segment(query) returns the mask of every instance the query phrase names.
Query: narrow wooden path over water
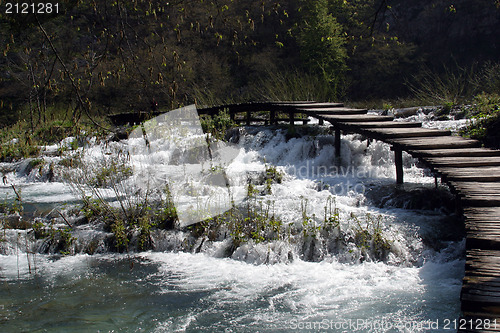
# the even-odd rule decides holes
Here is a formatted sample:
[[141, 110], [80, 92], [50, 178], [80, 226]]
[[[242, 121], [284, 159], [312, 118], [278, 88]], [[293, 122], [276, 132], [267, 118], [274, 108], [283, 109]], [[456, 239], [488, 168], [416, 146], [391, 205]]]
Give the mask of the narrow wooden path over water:
[[424, 128], [421, 123], [394, 120], [392, 116], [371, 114], [365, 109], [350, 109], [339, 103], [289, 102], [263, 102], [255, 103], [233, 104], [207, 108], [198, 108], [198, 114], [213, 115], [225, 110], [235, 122], [251, 125], [256, 123], [270, 125], [286, 122], [293, 126], [298, 120], [306, 125], [309, 116], [319, 119], [319, 123], [330, 122], [335, 130], [335, 155], [340, 156], [342, 132], [363, 134], [367, 139], [381, 140], [391, 145], [395, 155], [396, 173], [396, 183], [403, 183], [403, 151], [423, 161], [435, 174], [448, 184], [459, 200], [465, 221], [466, 231], [466, 264], [461, 295], [463, 317], [456, 321], [459, 332], [500, 332], [500, 150], [482, 148], [480, 142], [453, 135], [450, 131]]

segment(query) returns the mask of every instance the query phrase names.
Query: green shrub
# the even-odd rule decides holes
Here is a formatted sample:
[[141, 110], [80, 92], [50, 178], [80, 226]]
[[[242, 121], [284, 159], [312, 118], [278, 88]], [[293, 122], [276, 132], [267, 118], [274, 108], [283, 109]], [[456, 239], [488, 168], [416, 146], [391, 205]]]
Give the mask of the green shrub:
[[238, 125], [234, 122], [233, 122], [227, 110], [223, 110], [215, 115], [211, 116], [206, 115], [201, 117], [201, 126], [204, 132], [211, 134], [213, 138], [217, 140], [221, 140], [225, 137], [226, 131]]
[[315, 74], [308, 73], [303, 70], [295, 69], [289, 69], [282, 71], [268, 71], [265, 75], [260, 78], [259, 82], [254, 89], [253, 95], [257, 96], [258, 99], [262, 99], [270, 101], [336, 101], [345, 96], [345, 86], [333, 86], [322, 77]]
[[460, 135], [479, 140], [487, 146], [490, 146], [496, 148], [500, 145], [499, 139], [500, 119], [500, 96], [497, 94], [490, 94], [482, 93], [474, 97], [475, 103], [470, 111], [471, 120], [468, 126], [464, 129], [460, 131]]

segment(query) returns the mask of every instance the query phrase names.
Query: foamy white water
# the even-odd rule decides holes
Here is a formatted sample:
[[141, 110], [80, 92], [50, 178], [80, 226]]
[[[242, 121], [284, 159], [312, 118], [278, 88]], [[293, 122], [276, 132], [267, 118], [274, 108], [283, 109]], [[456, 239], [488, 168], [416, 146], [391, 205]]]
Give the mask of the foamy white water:
[[[258, 243], [251, 241], [238, 247], [228, 256], [229, 238], [200, 242], [199, 253], [181, 252], [186, 233], [175, 231], [155, 234], [157, 252], [60, 256], [32, 253], [29, 242], [30, 234], [23, 231], [6, 230], [4, 237], [7, 241], [0, 259], [0, 309], [5, 330], [91, 331], [220, 332], [283, 332], [294, 331], [427, 332], [431, 323], [440, 323], [441, 330], [445, 319], [457, 319], [460, 311], [459, 297], [464, 268], [464, 243], [455, 219], [422, 199], [418, 209], [404, 209], [400, 204], [416, 190], [432, 191], [434, 177], [419, 167], [415, 159], [405, 155], [405, 186], [395, 188], [393, 155], [388, 145], [378, 142], [370, 143], [355, 135], [343, 136], [341, 162], [336, 161], [332, 135], [318, 133], [314, 135], [286, 139], [286, 130], [250, 129], [240, 132], [236, 155], [226, 169], [234, 187], [244, 191], [248, 178], [257, 179], [271, 165], [283, 172], [283, 182], [271, 184], [271, 193], [263, 193], [264, 185], [256, 185], [260, 192], [257, 199], [269, 204], [274, 213], [291, 228], [301, 231], [304, 211], [318, 227], [324, 222], [325, 206], [332, 197], [339, 212], [344, 238], [336, 240], [320, 234], [306, 239], [299, 232], [286, 239]], [[28, 174], [19, 169], [6, 175], [22, 192], [24, 200], [37, 204], [61, 204], [75, 199], [63, 183], [49, 183], [35, 177], [32, 169]], [[360, 249], [354, 242], [357, 225], [351, 214], [361, 217], [369, 215], [379, 218], [382, 235], [389, 241], [390, 253], [380, 262], [370, 250]], [[101, 157], [99, 145], [85, 149], [88, 162]], [[93, 231], [83, 225], [74, 234], [91, 236]], [[1, 194], [14, 198], [9, 185], [0, 188]], [[173, 156], [167, 149], [163, 157]]]

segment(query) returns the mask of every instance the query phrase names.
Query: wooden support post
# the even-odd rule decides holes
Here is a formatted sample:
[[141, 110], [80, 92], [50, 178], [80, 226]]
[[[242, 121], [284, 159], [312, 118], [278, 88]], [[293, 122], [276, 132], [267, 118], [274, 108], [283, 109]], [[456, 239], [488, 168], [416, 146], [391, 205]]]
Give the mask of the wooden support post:
[[394, 147], [393, 149], [394, 151], [395, 156], [396, 174], [396, 183], [399, 184], [403, 184], [404, 179], [403, 178], [404, 173], [403, 172], [402, 150]]
[[230, 112], [230, 117], [231, 121], [233, 121], [234, 123], [235, 119], [235, 113], [234, 112]]
[[249, 126], [250, 126], [251, 120], [251, 111], [247, 111], [246, 114], [246, 125]]
[[294, 112], [292, 111], [287, 112], [289, 113], [289, 122], [292, 127], [294, 124]]
[[[308, 121], [308, 117], [304, 118], [303, 119], [303, 125], [307, 125]], [[307, 115], [302, 115], [305, 116]]]
[[319, 125], [324, 125], [324, 120], [321, 118], [319, 118]]
[[277, 123], [275, 119], [276, 119], [276, 111], [270, 111], [270, 125], [275, 125]]
[[340, 128], [336, 127], [335, 130], [335, 155], [336, 157], [340, 157], [341, 149], [341, 132]]

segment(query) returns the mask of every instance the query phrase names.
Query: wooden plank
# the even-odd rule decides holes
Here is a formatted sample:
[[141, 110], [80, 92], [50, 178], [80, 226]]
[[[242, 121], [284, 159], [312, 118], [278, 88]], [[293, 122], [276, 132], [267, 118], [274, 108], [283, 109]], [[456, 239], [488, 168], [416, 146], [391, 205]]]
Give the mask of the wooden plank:
[[393, 117], [391, 116], [366, 115], [323, 115], [319, 116], [317, 117], [321, 117], [325, 120], [333, 123], [342, 122], [371, 122], [388, 121], [393, 119]]
[[500, 156], [495, 156], [491, 157], [483, 157], [479, 158], [475, 157], [423, 157], [423, 160], [431, 164], [436, 165], [442, 166], [461, 167], [469, 167], [492, 166], [500, 166]]
[[[471, 230], [468, 232], [466, 238], [476, 238], [481, 237], [487, 239], [492, 239], [492, 237], [497, 237], [499, 232], [498, 233], [498, 229], [494, 230], [486, 230], [480, 229], [478, 230], [474, 230], [476, 231]], [[497, 249], [496, 249], [488, 248], [488, 250], [499, 250]], [[499, 242], [498, 238], [496, 241]]]
[[[290, 101], [280, 102], [275, 102], [267, 101], [265, 102], [256, 102], [242, 103], [221, 105], [217, 106], [205, 107], [197, 107], [198, 114], [206, 114], [213, 115], [223, 110], [228, 110], [229, 113], [237, 113], [251, 111], [251, 112], [266, 111], [270, 111], [274, 110], [276, 111], [283, 110], [287, 111], [291, 108], [293, 109], [301, 105], [315, 105], [320, 104], [309, 101], [300, 101], [294, 102]], [[333, 107], [337, 104], [342, 104], [340, 103], [329, 103], [326, 105]]]
[[[472, 255], [468, 255], [466, 261], [466, 270], [470, 269], [471, 267], [475, 267], [475, 269], [485, 267], [489, 269], [495, 268], [494, 272], [495, 276], [500, 277], [500, 270], [495, 269], [500, 267], [500, 262], [499, 258], [492, 254], [490, 255], [484, 255], [478, 256]], [[499, 251], [486, 251], [482, 250], [486, 253], [496, 253]], [[498, 281], [500, 286], [500, 280]]]
[[466, 206], [463, 210], [463, 215], [467, 218], [471, 218], [478, 217], [482, 219], [483, 218], [490, 216], [500, 216], [500, 207], [488, 208], [467, 207]]
[[471, 233], [478, 232], [496, 232], [498, 229], [498, 222], [494, 223], [493, 222], [489, 223], [481, 223], [483, 224], [473, 222], [471, 223], [466, 223], [466, 231], [468, 232], [470, 231]]
[[475, 190], [471, 190], [469, 191], [463, 190], [459, 192], [459, 195], [466, 197], [469, 196], [481, 196], [495, 198], [500, 198], [500, 194], [498, 191], [494, 190], [484, 190], [482, 191], [479, 189]]
[[479, 225], [477, 230], [468, 230], [471, 231], [467, 233], [467, 236], [485, 236], [485, 237], [494, 235], [498, 235], [500, 232], [500, 230], [494, 226], [490, 227], [492, 228], [487, 228], [480, 226]]
[[[492, 306], [495, 311], [494, 313], [496, 314], [500, 314], [500, 294], [488, 295], [480, 295], [467, 293], [463, 293], [465, 294], [462, 294], [462, 303], [466, 300], [470, 302], [481, 303], [485, 306]], [[474, 306], [478, 306], [478, 303], [477, 305]]]
[[471, 286], [467, 286], [461, 290], [472, 296], [474, 295], [490, 297], [499, 298], [499, 309], [500, 307], [500, 288], [494, 287], [480, 289], [482, 288], [476, 288]]
[[[489, 250], [475, 249], [474, 250], [470, 250], [466, 251], [466, 256], [467, 260], [471, 259], [490, 262], [495, 261], [500, 263], [500, 251]], [[488, 210], [493, 211], [496, 209], [485, 209]], [[499, 271], [499, 275], [500, 277], [500, 273]]]
[[475, 226], [478, 228], [475, 230], [470, 230], [469, 234], [468, 232], [466, 236], [473, 235], [481, 235], [486, 236], [495, 234], [499, 233], [500, 229], [496, 226], [498, 225], [490, 224], [489, 226], [481, 225], [476, 223]]
[[[486, 182], [464, 182], [450, 181], [449, 184], [451, 186], [455, 189], [459, 191], [463, 190], [466, 191], [471, 191], [482, 190], [480, 191], [487, 189], [487, 190], [498, 191], [499, 194], [500, 192], [500, 184], [496, 183]], [[500, 210], [499, 212], [499, 217], [500, 215]]]
[[[471, 260], [470, 262], [468, 261], [466, 265], [466, 269], [469, 273], [481, 271], [485, 272], [489, 272], [488, 276], [492, 279], [496, 279], [500, 280], [500, 276], [498, 273], [500, 270], [500, 264], [493, 262], [478, 262]], [[495, 285], [485, 282], [480, 285], [490, 289]], [[500, 284], [496, 287], [500, 290]]]
[[498, 229], [498, 222], [494, 223], [493, 222], [489, 223], [485, 223], [467, 222], [466, 224], [466, 228], [467, 234], [478, 233], [484, 232], [485, 233], [492, 232], [496, 232]]
[[500, 291], [500, 282], [496, 277], [488, 276], [482, 276], [484, 275], [478, 276], [471, 275], [468, 273], [473, 273], [475, 268], [473, 266], [470, 270], [466, 270], [466, 275], [463, 280], [463, 285], [469, 287], [477, 286], [477, 288], [485, 288], [485, 290], [494, 287], [498, 288]]
[[356, 122], [350, 123], [348, 122], [340, 124], [345, 127], [360, 128], [368, 129], [371, 128], [412, 128], [421, 127], [422, 124], [419, 122], [412, 122], [392, 121], [382, 121], [378, 122]]
[[500, 167], [466, 167], [462, 168], [450, 167], [435, 167], [434, 169], [443, 177], [447, 180], [458, 180], [463, 182], [467, 181], [476, 182], [495, 182], [500, 181]]
[[[500, 287], [500, 280], [496, 279], [495, 277], [487, 276], [475, 276], [466, 274], [464, 277], [464, 283], [479, 284], [489, 284], [496, 285]], [[467, 260], [469, 261], [476, 260], [476, 257], [472, 257], [467, 255]], [[470, 273], [474, 271], [468, 270], [466, 268], [466, 273]], [[475, 250], [470, 250], [465, 252], [467, 252], [474, 251]], [[499, 252], [497, 251], [491, 251], [492, 252]], [[490, 251], [486, 251], [486, 252], [490, 252]]]
[[463, 204], [478, 206], [485, 207], [491, 207], [500, 206], [500, 196], [483, 195], [479, 194], [477, 195], [467, 195], [461, 196], [461, 200]]
[[468, 234], [466, 238], [466, 249], [483, 248], [483, 249], [500, 250], [500, 242], [497, 235], [486, 234], [482, 233], [478, 233], [474, 234]]
[[[492, 230], [496, 230], [499, 228], [500, 222], [496, 221], [486, 221], [488, 222], [474, 220], [466, 219], [464, 222], [468, 228], [471, 228], [471, 230], [487, 230], [491, 229]], [[484, 208], [488, 208], [490, 207], [486, 207]]]
[[308, 102], [310, 103], [304, 102], [284, 102], [280, 103], [276, 103], [281, 106], [285, 106], [285, 107], [289, 106], [299, 108], [305, 108], [309, 109], [320, 108], [331, 108], [344, 107], [344, 103], [339, 103], [319, 102]]
[[[466, 259], [465, 274], [461, 293], [462, 311], [469, 318], [498, 318], [500, 314], [500, 251], [496, 250], [479, 250], [468, 250], [466, 253]], [[495, 209], [487, 209], [491, 212]], [[471, 239], [477, 242], [479, 239]], [[472, 240], [467, 238], [468, 243]], [[500, 320], [498, 323], [500, 329]]]
[[422, 128], [375, 128], [373, 129], [367, 129], [364, 131], [368, 132], [373, 133], [373, 136], [381, 139], [402, 138], [424, 137], [447, 136], [451, 135], [451, 132], [447, 130], [442, 130]]
[[498, 229], [498, 226], [492, 223], [488, 225], [484, 224], [479, 225], [475, 223], [468, 224], [468, 225], [467, 229], [466, 227], [467, 235], [485, 235], [490, 234], [497, 233]]
[[481, 227], [481, 229], [475, 229], [471, 228], [466, 229], [467, 231], [467, 235], [469, 235], [469, 238], [478, 237], [484, 237], [482, 236], [489, 238], [490, 235], [494, 235], [498, 234], [498, 229], [485, 229]]
[[466, 139], [456, 136], [444, 136], [442, 137], [434, 137], [412, 138], [391, 139], [387, 140], [388, 142], [393, 144], [393, 145], [401, 147], [402, 150], [418, 150], [451, 149], [468, 148], [472, 148], [480, 146], [480, 142], [475, 140]]
[[346, 115], [363, 114], [367, 114], [368, 110], [366, 109], [355, 109], [339, 107], [331, 108], [317, 108], [313, 109], [309, 108], [302, 108], [300, 107], [295, 109], [297, 112], [309, 114], [314, 115]]
[[[264, 118], [261, 118], [251, 117], [250, 120], [250, 122], [265, 123], [269, 121], [269, 122], [272, 121]], [[247, 122], [247, 118], [236, 118], [235, 117], [234, 122], [239, 123], [245, 123]], [[274, 121], [275, 123], [279, 121], [280, 122], [288, 122], [291, 120], [288, 118], [275, 118]], [[306, 123], [310, 121], [310, 119], [306, 118], [294, 118], [293, 121], [297, 121], [306, 122]]]
[[496, 150], [485, 148], [477, 148], [455, 149], [446, 149], [424, 150], [417, 149], [410, 149], [408, 152], [416, 157], [481, 157], [496, 156], [500, 156], [500, 150]]
[[[471, 228], [473, 227], [477, 230], [483, 228], [487, 229], [488, 228], [494, 228], [496, 229], [500, 223], [499, 221], [498, 223], [498, 217], [495, 217], [495, 220], [491, 219], [490, 221], [481, 221], [474, 219], [465, 219], [464, 223], [466, 223], [466, 227], [467, 226]], [[491, 208], [489, 207], [484, 207], [485, 208]], [[483, 207], [477, 206], [478, 207], [483, 208]]]

